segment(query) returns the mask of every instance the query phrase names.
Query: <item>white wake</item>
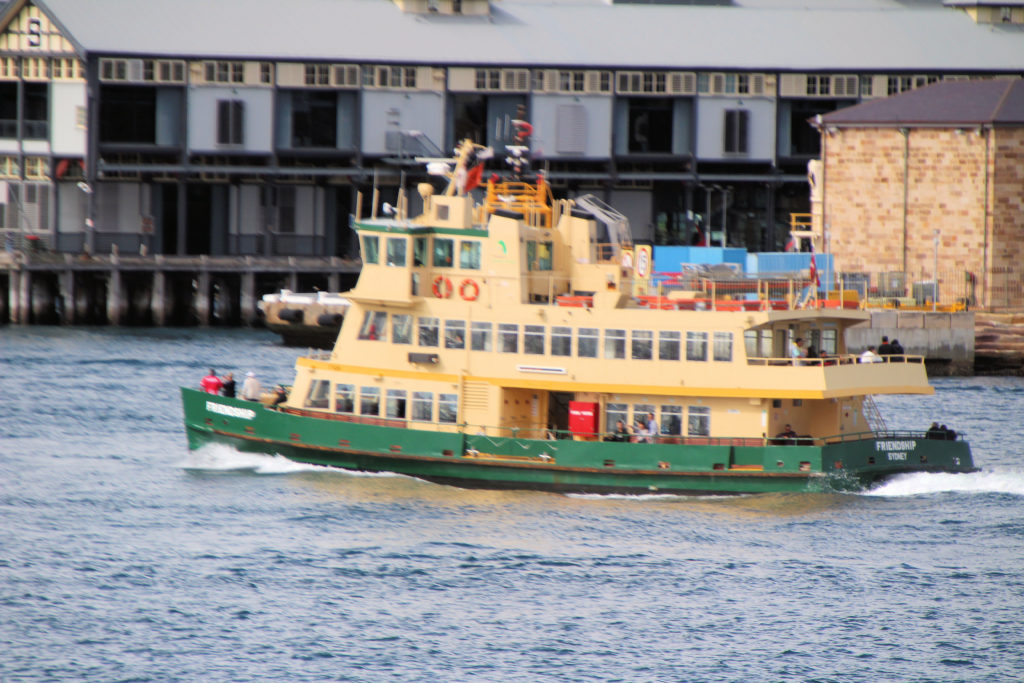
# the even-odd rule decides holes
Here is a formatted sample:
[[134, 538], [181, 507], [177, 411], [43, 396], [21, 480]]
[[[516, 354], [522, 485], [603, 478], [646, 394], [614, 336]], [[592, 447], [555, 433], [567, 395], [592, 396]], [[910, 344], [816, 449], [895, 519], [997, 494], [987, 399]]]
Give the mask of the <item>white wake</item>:
[[1020, 496], [1024, 496], [1024, 470], [988, 470], [966, 474], [936, 473], [916, 473], [897, 476], [863, 494], [865, 495], [891, 497], [900, 497], [950, 492], [961, 493], [1002, 493]]

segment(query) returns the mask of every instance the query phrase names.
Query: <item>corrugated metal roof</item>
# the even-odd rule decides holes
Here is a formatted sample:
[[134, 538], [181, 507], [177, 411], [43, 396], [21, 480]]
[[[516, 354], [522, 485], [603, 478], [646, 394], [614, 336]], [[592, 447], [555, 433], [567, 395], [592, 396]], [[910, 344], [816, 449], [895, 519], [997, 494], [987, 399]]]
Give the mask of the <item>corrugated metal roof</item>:
[[966, 81], [945, 81], [888, 98], [866, 102], [821, 116], [823, 123], [834, 125], [871, 125], [886, 126], [897, 125], [1020, 124], [1024, 123], [1024, 79], [993, 79]]
[[495, 65], [820, 71], [937, 70], [948, 72], [1021, 70], [1024, 66], [1024, 31], [1021, 27], [977, 25], [964, 13], [933, 3], [914, 4], [886, 1], [826, 0], [810, 9], [795, 2], [748, 0], [750, 7], [677, 6], [646, 4], [610, 4], [602, 0], [505, 0], [493, 3], [490, 17], [405, 14], [389, 0], [197, 0], [39, 0], [87, 51], [108, 54], [407, 63]]

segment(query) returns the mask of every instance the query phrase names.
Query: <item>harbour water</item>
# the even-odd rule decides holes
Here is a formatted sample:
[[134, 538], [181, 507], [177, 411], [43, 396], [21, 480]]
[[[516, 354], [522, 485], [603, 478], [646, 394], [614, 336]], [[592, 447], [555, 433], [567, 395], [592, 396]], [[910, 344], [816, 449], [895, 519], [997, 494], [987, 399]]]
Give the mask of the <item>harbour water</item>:
[[935, 419], [967, 434], [982, 472], [969, 475], [916, 475], [863, 494], [766, 495], [723, 498], [563, 496], [543, 493], [466, 491], [399, 477], [330, 471], [218, 447], [189, 454], [184, 439], [178, 385], [196, 384], [207, 368], [259, 375], [264, 384], [290, 381], [296, 350], [282, 347], [270, 332], [236, 330], [6, 327], [0, 335], [0, 681], [865, 681], [1020, 681], [1024, 670], [1024, 379], [998, 377], [937, 379], [932, 397], [878, 397], [878, 405], [892, 428], [924, 428]]

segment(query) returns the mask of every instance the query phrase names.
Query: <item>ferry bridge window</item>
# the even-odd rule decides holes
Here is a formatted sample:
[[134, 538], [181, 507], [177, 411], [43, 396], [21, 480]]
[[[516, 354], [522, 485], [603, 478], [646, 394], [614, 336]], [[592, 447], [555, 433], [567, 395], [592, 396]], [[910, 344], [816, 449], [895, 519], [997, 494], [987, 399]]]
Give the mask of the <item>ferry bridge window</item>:
[[412, 316], [407, 314], [392, 314], [392, 342], [396, 344], [412, 344]]
[[687, 436], [710, 436], [710, 408], [697, 406], [689, 406], [688, 411]]
[[355, 386], [351, 384], [346, 384], [338, 383], [335, 387], [335, 411], [339, 413], [346, 413], [350, 414], [355, 412]]
[[609, 329], [605, 331], [604, 348], [604, 358], [625, 359], [625, 330], [621, 329]]
[[598, 358], [598, 328], [579, 328], [577, 336], [577, 356], [583, 358]]
[[465, 321], [459, 320], [445, 320], [445, 348], [454, 349], [464, 349], [466, 336], [465, 325]]
[[413, 247], [413, 265], [419, 267], [425, 266], [427, 263], [428, 247], [427, 237], [415, 237]]
[[386, 337], [386, 328], [387, 316], [386, 312], [380, 311], [366, 311], [363, 322], [358, 333], [358, 338], [362, 340], [384, 340]]
[[433, 243], [433, 267], [451, 267], [453, 264], [454, 240], [435, 237]]
[[407, 392], [404, 390], [387, 389], [386, 408], [386, 417], [391, 418], [402, 419], [406, 419], [407, 401]]
[[386, 264], [389, 266], [404, 267], [406, 264], [406, 252], [407, 246], [405, 238], [392, 238], [387, 239], [387, 245]]
[[449, 393], [440, 393], [438, 399], [438, 422], [453, 424], [457, 422], [457, 409], [458, 403], [457, 398], [457, 394]]
[[461, 241], [459, 251], [459, 267], [463, 269], [471, 269], [476, 270], [481, 268], [481, 243], [478, 241]]
[[360, 392], [360, 415], [379, 416], [380, 400], [380, 389], [377, 387], [361, 387]]
[[413, 392], [412, 401], [412, 409], [411, 420], [433, 422], [433, 392]]
[[682, 406], [662, 405], [660, 417], [660, 434], [668, 436], [680, 436], [682, 433]]
[[651, 331], [647, 330], [633, 330], [631, 334], [631, 355], [632, 359], [649, 360], [653, 358], [653, 335]]
[[379, 237], [372, 235], [363, 235], [363, 242], [362, 259], [364, 264], [377, 264], [379, 261]]
[[572, 328], [559, 326], [553, 326], [551, 330], [551, 355], [556, 356], [571, 356]]
[[523, 341], [524, 353], [528, 354], [541, 355], [545, 354], [545, 327], [542, 325], [525, 325]]
[[713, 357], [715, 361], [721, 361], [728, 362], [732, 360], [732, 343], [733, 337], [731, 332], [715, 332], [713, 339]]
[[605, 432], [615, 432], [617, 420], [622, 420], [623, 424], [628, 427], [628, 405], [619, 403], [608, 403], [605, 407]]
[[518, 324], [499, 324], [499, 329], [498, 333], [499, 339], [499, 352], [506, 353], [518, 353]]
[[420, 317], [418, 320], [418, 344], [421, 346], [430, 346], [434, 347], [438, 346], [439, 340], [439, 319], [435, 317]]
[[826, 329], [821, 331], [820, 351], [822, 354], [829, 355], [836, 355], [838, 352], [837, 337], [837, 330], [833, 329]]
[[493, 324], [489, 322], [471, 322], [471, 349], [477, 351], [492, 351]]
[[687, 345], [686, 358], [690, 361], [707, 361], [707, 332], [687, 332]]
[[305, 407], [314, 408], [328, 408], [330, 385], [329, 380], [313, 380], [310, 386], [310, 389], [305, 402]]
[[680, 356], [681, 334], [677, 331], [659, 331], [659, 360], [679, 360]]
[[552, 241], [537, 242], [532, 240], [527, 242], [527, 269], [531, 271], [551, 271], [553, 266], [552, 251]]

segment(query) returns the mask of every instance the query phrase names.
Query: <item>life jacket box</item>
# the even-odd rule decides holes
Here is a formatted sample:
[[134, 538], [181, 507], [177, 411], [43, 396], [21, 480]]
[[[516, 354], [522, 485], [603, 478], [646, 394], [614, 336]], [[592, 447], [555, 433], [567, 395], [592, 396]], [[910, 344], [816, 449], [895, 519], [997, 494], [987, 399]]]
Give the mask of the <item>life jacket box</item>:
[[569, 401], [569, 429], [574, 437], [595, 438], [598, 431], [598, 402]]

